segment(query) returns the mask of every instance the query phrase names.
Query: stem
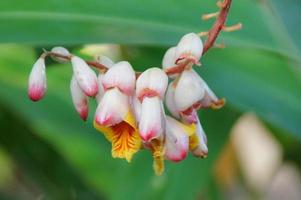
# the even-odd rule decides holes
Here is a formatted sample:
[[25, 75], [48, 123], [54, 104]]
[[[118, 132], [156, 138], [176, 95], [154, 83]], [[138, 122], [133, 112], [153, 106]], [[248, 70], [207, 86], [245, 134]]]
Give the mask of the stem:
[[226, 21], [229, 10], [231, 6], [232, 0], [224, 0], [221, 4], [221, 8], [220, 13], [217, 18], [214, 24], [208, 34], [208, 38], [205, 43], [203, 51], [203, 55], [213, 46], [220, 32], [223, 28]]

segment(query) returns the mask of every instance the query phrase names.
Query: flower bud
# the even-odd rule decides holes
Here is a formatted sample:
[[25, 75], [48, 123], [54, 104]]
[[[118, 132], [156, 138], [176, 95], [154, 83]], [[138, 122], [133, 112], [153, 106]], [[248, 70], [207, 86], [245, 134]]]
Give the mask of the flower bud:
[[45, 65], [45, 61], [44, 57], [40, 57], [33, 66], [29, 76], [28, 87], [28, 94], [29, 98], [33, 101], [37, 101], [43, 98], [44, 95], [46, 90], [46, 76]]
[[185, 159], [187, 155], [189, 148], [189, 138], [187, 133], [185, 133], [185, 129], [184, 127], [185, 125], [172, 118], [168, 116], [166, 116], [166, 128], [165, 149], [165, 158], [172, 161], [177, 162], [178, 162]]
[[114, 63], [111, 59], [106, 56], [102, 55], [99, 56], [98, 55], [96, 59], [98, 63], [103, 65], [107, 68], [111, 68], [114, 64]]
[[73, 103], [74, 106], [76, 110], [80, 115], [81, 118], [86, 121], [86, 120], [88, 116], [88, 100], [87, 96], [83, 93], [77, 82], [73, 74], [70, 85], [71, 95]]
[[168, 82], [168, 78], [164, 71], [158, 68], [149, 68], [141, 74], [137, 80], [136, 85], [136, 94], [140, 101], [146, 96], [159, 96], [163, 100], [164, 96]]
[[76, 56], [72, 56], [71, 61], [73, 69], [74, 74], [77, 81], [80, 87], [87, 96], [91, 96], [93, 97], [97, 95], [98, 91], [97, 77], [94, 71], [88, 66], [84, 60]]
[[175, 54], [176, 62], [183, 59], [190, 59], [194, 64], [198, 64], [203, 52], [203, 44], [200, 38], [197, 34], [193, 33], [188, 33], [182, 37], [177, 46]]
[[[70, 56], [70, 55], [69, 51], [65, 48], [63, 47], [59, 47], [59, 46], [57, 47], [53, 47], [51, 50], [52, 53], [56, 53], [64, 56]], [[51, 56], [51, 58], [58, 62], [63, 63], [68, 61], [69, 60], [64, 58], [53, 56]]]
[[189, 70], [184, 70], [186, 71], [182, 72], [181, 76], [176, 86], [175, 93], [175, 105], [177, 110], [180, 111], [185, 111], [203, 98], [205, 93], [205, 89], [203, 84], [200, 79], [200, 78], [196, 72]]
[[105, 90], [115, 87], [117, 87], [124, 93], [128, 95], [132, 95], [134, 93], [136, 77], [135, 76], [135, 72], [129, 62], [123, 61], [122, 61], [115, 64], [110, 68], [109, 69], [104, 76], [102, 83]]

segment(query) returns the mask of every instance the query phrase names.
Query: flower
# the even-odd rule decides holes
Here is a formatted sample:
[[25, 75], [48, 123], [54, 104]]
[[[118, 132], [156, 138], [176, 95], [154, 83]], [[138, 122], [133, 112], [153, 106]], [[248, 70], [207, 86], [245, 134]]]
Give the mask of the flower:
[[44, 56], [41, 56], [34, 64], [29, 76], [28, 87], [28, 94], [29, 98], [33, 101], [37, 101], [43, 98], [44, 95], [46, 90], [47, 85], [46, 84], [46, 75], [45, 64], [45, 60]]
[[104, 93], [96, 110], [94, 123], [94, 127], [105, 135], [105, 136], [112, 144], [112, 156], [115, 158], [125, 158], [129, 162], [131, 161], [132, 157], [141, 147], [141, 142], [132, 106], [132, 97], [135, 86], [135, 73], [130, 64], [124, 61], [115, 64], [103, 75], [102, 82]]
[[76, 110], [80, 115], [81, 118], [86, 121], [86, 120], [88, 116], [88, 100], [87, 96], [83, 93], [77, 82], [73, 74], [70, 84], [70, 86], [72, 101], [74, 106]]
[[182, 37], [177, 45], [175, 52], [176, 63], [178, 63], [180, 61], [188, 59], [189, 60], [194, 64], [200, 65], [199, 60], [201, 58], [203, 51], [203, 44], [200, 38], [197, 34], [193, 33], [188, 33]]
[[73, 69], [73, 73], [80, 87], [87, 96], [89, 96], [93, 97], [97, 95], [98, 91], [97, 77], [94, 71], [88, 66], [84, 60], [76, 56], [72, 56], [71, 59], [71, 61]]
[[188, 153], [189, 149], [189, 136], [195, 134], [196, 129], [194, 124], [188, 125], [183, 124], [176, 120], [171, 117], [167, 116], [166, 119], [166, 132], [165, 145], [164, 143], [165, 149], [165, 158], [168, 160], [175, 161], [173, 162], [178, 162], [185, 159]]
[[[138, 77], [136, 84], [136, 95], [141, 103], [141, 107], [137, 114], [139, 118], [137, 119], [139, 126], [139, 132], [142, 139], [144, 143], [144, 146], [150, 150], [152, 154], [154, 160], [153, 165], [155, 172], [158, 175], [162, 174], [164, 170], [164, 143], [163, 143], [165, 136], [165, 114], [162, 100], [164, 96], [168, 82], [168, 78], [166, 74], [161, 69], [157, 68], [149, 68]], [[137, 106], [139, 110], [139, 106]]]

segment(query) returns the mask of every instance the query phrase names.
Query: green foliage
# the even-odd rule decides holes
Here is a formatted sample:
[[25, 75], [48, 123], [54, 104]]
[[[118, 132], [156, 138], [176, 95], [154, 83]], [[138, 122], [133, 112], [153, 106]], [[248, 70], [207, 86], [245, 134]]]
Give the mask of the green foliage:
[[92, 0], [83, 1], [75, 0], [28, 1], [25, 5], [22, 0], [0, 1], [0, 42], [24, 44], [0, 44], [0, 103], [1, 147], [7, 151], [17, 165], [24, 171], [43, 193], [51, 198], [76, 198], [70, 195], [70, 189], [76, 190], [79, 199], [105, 197], [109, 199], [195, 199], [207, 190], [208, 184], [212, 184], [212, 167], [221, 149], [227, 140], [232, 125], [242, 112], [254, 112], [270, 125], [295, 138], [301, 138], [301, 98], [300, 43], [296, 34], [301, 30], [295, 25], [298, 14], [290, 10], [300, 8], [301, 4], [295, 0], [285, 1], [275, 0], [270, 2], [247, 0], [234, 1], [228, 23], [233, 24], [239, 21], [243, 23], [243, 30], [233, 33], [223, 33], [219, 39], [226, 42], [227, 49], [212, 50], [202, 58], [202, 67], [197, 70], [218, 96], [227, 98], [227, 106], [219, 111], [206, 110], [199, 113], [209, 139], [209, 158], [202, 160], [191, 157], [179, 164], [167, 163], [166, 172], [161, 178], [153, 175], [151, 155], [145, 151], [139, 152], [130, 165], [122, 160], [114, 160], [110, 155], [110, 144], [92, 126], [93, 111], [96, 103], [91, 100], [90, 116], [88, 122], [81, 122], [73, 108], [69, 91], [69, 83], [71, 76], [70, 65], [51, 65], [47, 71], [48, 86], [47, 95], [41, 102], [35, 103], [30, 102], [27, 97], [27, 77], [34, 61], [38, 56], [35, 52], [36, 46], [50, 45], [78, 45], [88, 43], [114, 43], [126, 45], [124, 59], [128, 59], [138, 71], [151, 66], [159, 66], [166, 47], [172, 45], [185, 33], [203, 31], [209, 29], [212, 22], [201, 22], [199, 15], [217, 10], [214, 1], [189, 0], [184, 2], [169, 0], [163, 1], [155, 0], [151, 1], [133, 0], [129, 1], [115, 0], [108, 1]]

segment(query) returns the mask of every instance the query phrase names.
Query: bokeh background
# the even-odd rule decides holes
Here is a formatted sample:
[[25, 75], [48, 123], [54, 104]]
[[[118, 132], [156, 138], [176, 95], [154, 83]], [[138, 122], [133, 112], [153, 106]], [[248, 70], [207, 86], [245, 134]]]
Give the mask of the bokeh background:
[[90, 113], [88, 122], [82, 122], [72, 106], [69, 85], [72, 70], [69, 64], [58, 64], [49, 59], [47, 63], [48, 88], [46, 97], [38, 103], [31, 102], [27, 97], [27, 80], [31, 67], [44, 48], [49, 49], [57, 45], [63, 45], [76, 54], [89, 59], [98, 54], [106, 55], [116, 61], [129, 60], [137, 71], [156, 66], [160, 66], [163, 55], [167, 48], [176, 44], [184, 33], [205, 31], [209, 29], [214, 20], [202, 21], [200, 15], [217, 11], [215, 0], [128, 0], [42, 0], [0, 0], [0, 7], [0, 199], [131, 199], [164, 199], [168, 200], [197, 199], [301, 199], [301, 63], [301, 13], [301, 0], [234, 0], [227, 24], [232, 25], [242, 21], [244, 28], [240, 31], [221, 34], [217, 43], [226, 43], [226, 49], [211, 49], [201, 60], [203, 65], [197, 70], [219, 97], [226, 97], [227, 105], [219, 111], [201, 110], [199, 115], [208, 137], [209, 154], [208, 158], [201, 160], [190, 155], [185, 161], [177, 164], [166, 162], [166, 170], [163, 176], [157, 177], [153, 174], [151, 155], [143, 150], [137, 154], [130, 165], [123, 160], [113, 159], [110, 154], [110, 144], [91, 126], [96, 102], [90, 101]]

